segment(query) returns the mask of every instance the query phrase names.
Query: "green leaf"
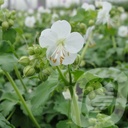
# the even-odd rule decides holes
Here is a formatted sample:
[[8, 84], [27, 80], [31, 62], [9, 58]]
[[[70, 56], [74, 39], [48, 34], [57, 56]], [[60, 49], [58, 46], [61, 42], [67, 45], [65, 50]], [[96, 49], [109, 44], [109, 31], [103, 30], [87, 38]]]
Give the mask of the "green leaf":
[[0, 114], [0, 127], [3, 128], [16, 128], [14, 126], [9, 123], [1, 113]]
[[54, 74], [54, 76], [49, 77], [47, 81], [42, 83], [42, 84], [37, 87], [30, 95], [31, 99], [30, 98], [31, 102], [32, 106], [31, 105], [31, 110], [32, 110], [34, 115], [41, 115], [43, 108], [43, 107], [47, 101], [50, 96], [51, 93], [55, 90], [58, 85], [58, 76]]
[[16, 32], [20, 35], [24, 34], [23, 33], [23, 30], [20, 28], [15, 28]]
[[7, 53], [12, 51], [12, 47], [11, 47], [10, 43], [4, 40], [3, 40], [1, 41], [0, 42], [0, 53]]
[[79, 78], [84, 72], [85, 71], [80, 70], [76, 70], [71, 73], [74, 75], [74, 79], [77, 81]]
[[62, 97], [60, 96], [56, 98], [56, 100], [54, 108], [56, 111], [67, 116], [68, 117], [69, 116], [70, 104], [69, 100], [66, 100]]
[[14, 43], [16, 38], [16, 31], [14, 29], [10, 28], [10, 29], [5, 30], [7, 31], [3, 31], [3, 40], [10, 41], [12, 43]]
[[0, 65], [1, 69], [5, 70], [9, 72], [13, 70], [14, 65], [18, 64], [17, 63], [17, 59], [15, 58], [13, 54], [3, 54], [1, 55], [0, 56]]
[[5, 116], [8, 116], [11, 111], [12, 111], [14, 107], [14, 106], [18, 103], [13, 101], [12, 103], [12, 101], [4, 100], [0, 105], [0, 109], [1, 113]]
[[77, 126], [74, 124], [72, 124], [74, 123], [69, 120], [63, 120], [65, 121], [61, 121], [58, 123], [56, 128], [78, 128], [78, 126]]

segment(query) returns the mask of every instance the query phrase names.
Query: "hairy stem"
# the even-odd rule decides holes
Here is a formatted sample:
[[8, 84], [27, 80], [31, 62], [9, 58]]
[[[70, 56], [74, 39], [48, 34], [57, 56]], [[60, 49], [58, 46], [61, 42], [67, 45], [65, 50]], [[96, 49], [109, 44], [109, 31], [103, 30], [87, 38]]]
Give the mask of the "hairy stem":
[[17, 78], [18, 78], [23, 86], [24, 89], [27, 93], [27, 88], [23, 81], [19, 71], [18, 72], [18, 68], [16, 66], [14, 67]]
[[61, 78], [64, 82], [66, 85], [66, 86], [69, 85], [68, 81], [66, 80], [61, 71], [59, 67], [58, 66], [56, 67], [59, 73]]
[[28, 114], [28, 115], [34, 124], [35, 124], [36, 128], [40, 128], [40, 126], [33, 115], [31, 111], [28, 107], [24, 99], [16, 85], [14, 81], [10, 75], [9, 73], [4, 70], [3, 70], [6, 76], [10, 82], [15, 91], [21, 102]]

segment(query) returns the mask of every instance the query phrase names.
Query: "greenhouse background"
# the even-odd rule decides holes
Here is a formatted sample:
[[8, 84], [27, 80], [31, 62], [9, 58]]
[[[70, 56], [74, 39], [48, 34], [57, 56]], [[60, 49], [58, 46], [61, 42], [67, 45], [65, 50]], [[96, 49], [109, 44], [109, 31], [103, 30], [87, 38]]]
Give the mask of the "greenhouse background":
[[[93, 3], [97, 0], [31, 0], [33, 1], [27, 0], [5, 0], [5, 1], [4, 5], [1, 6], [11, 8], [13, 9], [22, 10], [30, 8], [34, 8], [33, 9], [37, 8], [42, 5], [47, 8], [47, 7], [62, 6], [67, 6], [67, 7], [74, 3], [78, 4], [86, 2], [89, 3]], [[115, 4], [125, 6], [123, 7], [128, 8], [127, 6], [128, 2], [127, 0], [115, 0], [117, 1], [113, 0], [105, 0], [103, 1], [107, 1]]]
[[0, 128], [128, 128], [128, 0], [0, 0]]

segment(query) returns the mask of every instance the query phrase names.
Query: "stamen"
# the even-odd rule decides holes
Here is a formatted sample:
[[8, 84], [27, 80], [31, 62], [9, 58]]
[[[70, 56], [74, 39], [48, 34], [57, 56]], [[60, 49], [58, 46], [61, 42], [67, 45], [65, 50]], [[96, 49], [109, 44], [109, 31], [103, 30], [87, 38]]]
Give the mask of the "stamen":
[[64, 45], [59, 44], [61, 45], [58, 45], [57, 47], [50, 57], [50, 60], [54, 63], [56, 63], [58, 59], [60, 62], [60, 64], [62, 64], [64, 59], [66, 55], [66, 53], [69, 57], [69, 52], [67, 52], [63, 46]]

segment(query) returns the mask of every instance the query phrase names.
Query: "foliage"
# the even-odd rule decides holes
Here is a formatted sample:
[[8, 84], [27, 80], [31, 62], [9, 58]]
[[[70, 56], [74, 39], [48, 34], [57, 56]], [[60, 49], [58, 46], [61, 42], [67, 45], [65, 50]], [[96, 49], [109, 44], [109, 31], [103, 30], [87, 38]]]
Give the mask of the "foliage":
[[[127, 85], [128, 81], [128, 34], [124, 37], [119, 36], [119, 26], [128, 26], [128, 13], [121, 7], [112, 6], [110, 13], [110, 18], [113, 23], [98, 24], [96, 23], [98, 14], [101, 8], [96, 7], [96, 10], [86, 10], [73, 4], [70, 8], [52, 8], [49, 10], [45, 9], [41, 12], [37, 9], [32, 12], [22, 11], [17, 11], [5, 9], [0, 9], [0, 85], [0, 127], [3, 128], [45, 128], [80, 128], [84, 127], [93, 128], [101, 128], [105, 127], [110, 128], [123, 128], [127, 127], [127, 123], [128, 105], [127, 101], [128, 89]], [[84, 37], [85, 41], [84, 47], [79, 53], [74, 63], [68, 66], [62, 65], [58, 67], [51, 66], [46, 57], [46, 48], [42, 48], [39, 45], [39, 37], [42, 30], [49, 28], [56, 20], [66, 20], [71, 24], [72, 32], [79, 32]], [[26, 25], [24, 20], [28, 17], [34, 16], [35, 20], [36, 20], [32, 27]], [[88, 28], [94, 26], [95, 26], [91, 34], [90, 32], [86, 40], [85, 38], [88, 32]], [[66, 99], [63, 92], [69, 92], [69, 99]], [[105, 98], [105, 96], [111, 96], [108, 98], [113, 98], [110, 103]], [[127, 15], [126, 19], [121, 19], [121, 15], [125, 13]], [[110, 118], [113, 113], [115, 113], [114, 120]], [[117, 123], [113, 121], [118, 120]]]

